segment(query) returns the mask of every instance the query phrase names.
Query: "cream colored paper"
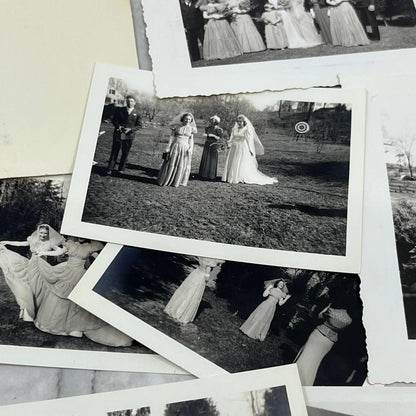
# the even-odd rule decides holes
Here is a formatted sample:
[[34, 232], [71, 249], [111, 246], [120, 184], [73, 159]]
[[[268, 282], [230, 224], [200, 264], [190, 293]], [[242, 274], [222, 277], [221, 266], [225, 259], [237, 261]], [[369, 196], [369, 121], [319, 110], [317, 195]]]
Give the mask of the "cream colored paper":
[[0, 52], [1, 56], [0, 75], [2, 86], [0, 97], [0, 178], [71, 173], [95, 61], [106, 61], [137, 68], [137, 59], [131, 9], [129, 0], [18, 0], [0, 0]]

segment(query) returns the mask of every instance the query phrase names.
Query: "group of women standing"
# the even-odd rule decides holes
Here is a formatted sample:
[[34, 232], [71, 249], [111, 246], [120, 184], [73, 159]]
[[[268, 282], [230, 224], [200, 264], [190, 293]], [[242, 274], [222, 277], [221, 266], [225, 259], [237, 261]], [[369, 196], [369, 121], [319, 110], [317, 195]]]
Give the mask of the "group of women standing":
[[[244, 115], [239, 115], [231, 132], [229, 140], [225, 140], [225, 132], [219, 125], [221, 119], [217, 116], [211, 116], [209, 125], [205, 131], [206, 139], [199, 169], [199, 178], [212, 180], [216, 179], [218, 172], [218, 153], [221, 146], [226, 146], [229, 150], [221, 180], [233, 184], [240, 183], [263, 185], [277, 183], [277, 179], [266, 175], [259, 171], [256, 156], [264, 154], [264, 149], [250, 120]], [[192, 113], [182, 113], [173, 119], [170, 125], [171, 133], [169, 141], [163, 155], [164, 161], [158, 175], [157, 183], [162, 186], [186, 186], [190, 175], [194, 143], [194, 134], [198, 131]]]
[[[6, 282], [14, 295], [20, 308], [20, 317], [25, 321], [34, 322], [35, 326], [42, 331], [56, 335], [80, 337], [84, 335], [95, 342], [111, 346], [130, 346], [133, 340], [122, 333], [86, 311], [68, 299], [70, 293], [86, 271], [85, 264], [88, 259], [103, 248], [102, 243], [80, 239], [66, 239], [47, 224], [42, 224], [24, 241], [0, 241], [0, 266], [5, 277]], [[13, 246], [28, 247], [31, 254], [30, 260], [5, 246]], [[66, 261], [58, 262], [54, 265], [48, 262], [47, 258], [55, 258], [65, 256]]]
[[202, 12], [205, 23], [205, 30], [203, 44], [203, 59], [208, 60], [231, 58], [247, 53], [263, 51], [267, 49], [303, 48], [314, 47], [321, 44], [344, 46], [355, 46], [368, 44], [369, 40], [354, 8], [348, 0], [310, 0], [310, 11], [305, 6], [305, 0], [270, 0], [265, 3], [263, 12], [258, 16], [252, 16], [250, 2], [246, 0], [198, 0], [195, 5]]

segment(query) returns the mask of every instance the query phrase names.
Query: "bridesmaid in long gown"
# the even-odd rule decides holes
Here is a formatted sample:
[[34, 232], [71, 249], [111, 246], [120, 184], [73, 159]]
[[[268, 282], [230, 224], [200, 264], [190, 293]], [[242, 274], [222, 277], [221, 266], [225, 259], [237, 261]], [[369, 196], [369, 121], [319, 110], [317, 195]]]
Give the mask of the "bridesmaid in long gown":
[[256, 184], [263, 185], [277, 183], [278, 181], [276, 178], [268, 176], [259, 171], [256, 159], [256, 155], [260, 155], [264, 154], [264, 149], [258, 137], [252, 124], [245, 115], [239, 115], [233, 128], [229, 142], [230, 149], [226, 161], [222, 177], [222, 181], [234, 184], [240, 183], [251, 184]]
[[181, 185], [186, 186], [189, 180], [194, 142], [193, 137], [197, 130], [193, 115], [187, 112], [176, 116], [169, 125], [171, 129], [171, 135], [167, 146], [165, 152], [167, 156], [162, 165], [158, 175], [157, 182], [160, 186], [172, 186], [177, 187]]
[[289, 10], [289, 12], [292, 16], [299, 33], [306, 42], [308, 47], [313, 47], [322, 44], [322, 39], [317, 30], [314, 24], [313, 18], [310, 13], [305, 11], [304, 4], [304, 0], [291, 0], [291, 7]]
[[284, 281], [280, 280], [268, 286], [262, 296], [268, 298], [260, 304], [250, 315], [240, 328], [242, 332], [251, 338], [263, 341], [266, 337], [275, 314], [277, 304], [282, 305], [291, 297], [288, 293], [286, 285]]
[[235, 34], [242, 51], [245, 53], [257, 52], [266, 50], [266, 47], [261, 36], [256, 27], [252, 19], [248, 13], [250, 9], [248, 0], [229, 0], [228, 5], [232, 12], [232, 16], [231, 27]]
[[[80, 307], [67, 298], [86, 271], [84, 265], [89, 256], [102, 249], [103, 244], [95, 241], [88, 242], [82, 239], [65, 241], [63, 248], [47, 252], [39, 252], [34, 257], [35, 261], [31, 265], [30, 272], [32, 276], [31, 285], [36, 301], [37, 309], [35, 324], [38, 329], [51, 334], [79, 337], [85, 336], [94, 341], [108, 346], [128, 346], [132, 344], [132, 339]], [[59, 256], [65, 253], [68, 257], [68, 261], [58, 266], [52, 266], [40, 257], [46, 254], [50, 256]]]
[[332, 44], [331, 30], [330, 25], [330, 17], [328, 16], [328, 12], [329, 8], [325, 0], [310, 0], [311, 5], [312, 3], [312, 8], [315, 20], [319, 28], [322, 39], [324, 43], [329, 45]]
[[[0, 266], [4, 273], [6, 282], [13, 293], [20, 308], [20, 318], [28, 322], [33, 321], [35, 314], [35, 307], [34, 298], [30, 284], [33, 277], [30, 273], [30, 267], [35, 260], [35, 254], [40, 251], [44, 252], [46, 257], [48, 251], [57, 249], [59, 245], [64, 242], [64, 238], [51, 227], [47, 224], [40, 224], [34, 232], [28, 237], [26, 241], [2, 241], [0, 244]], [[6, 249], [6, 245], [21, 247], [29, 247], [31, 254], [30, 260], [13, 251]]]
[[219, 260], [208, 258], [200, 257], [198, 258], [199, 264], [196, 269], [191, 272], [176, 290], [164, 310], [165, 313], [181, 323], [185, 324], [193, 321], [196, 315], [204, 293], [206, 284], [209, 280], [211, 269], [221, 263]]
[[336, 45], [349, 47], [369, 44], [370, 42], [364, 29], [353, 7], [349, 1], [331, 0], [326, 0], [327, 4], [329, 5], [330, 21], [332, 44]]
[[219, 140], [222, 140], [224, 134], [223, 130], [220, 126], [219, 128], [220, 118], [215, 115], [209, 118], [210, 124], [206, 127], [205, 131], [206, 139], [204, 146], [203, 153], [201, 159], [199, 171], [199, 176], [203, 179], [208, 179], [213, 180], [217, 177], [218, 161], [218, 149], [217, 145]]
[[289, 13], [290, 7], [290, 0], [269, 0], [272, 7], [278, 11], [281, 17], [283, 26], [288, 42], [288, 48], [292, 49], [295, 48], [306, 48], [310, 46], [304, 38], [303, 38], [298, 29], [298, 26], [294, 20], [293, 16]]
[[346, 309], [340, 309], [332, 307], [329, 304], [319, 315], [325, 318], [324, 322], [316, 327], [312, 332], [305, 344], [301, 349], [295, 361], [297, 365], [302, 386], [313, 386], [317, 372], [322, 361], [338, 340], [338, 333], [353, 322]]
[[261, 17], [261, 18], [265, 24], [265, 31], [266, 45], [268, 49], [286, 49], [289, 45], [285, 30], [283, 25], [281, 13], [277, 10], [273, 9], [273, 7], [270, 3], [266, 3], [264, 7], [264, 12]]
[[203, 58], [206, 60], [222, 59], [229, 58], [241, 55], [243, 53], [236, 37], [224, 13], [226, 5], [215, 0], [208, 0], [208, 4], [200, 7], [203, 8], [203, 17], [208, 21], [205, 27], [205, 31], [203, 45]]

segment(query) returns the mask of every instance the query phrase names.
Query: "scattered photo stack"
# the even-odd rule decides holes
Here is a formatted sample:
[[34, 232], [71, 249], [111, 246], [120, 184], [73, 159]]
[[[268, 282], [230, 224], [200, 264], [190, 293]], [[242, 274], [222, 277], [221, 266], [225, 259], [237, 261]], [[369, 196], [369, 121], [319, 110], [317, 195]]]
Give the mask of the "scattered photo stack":
[[[412, 383], [416, 381], [416, 367], [412, 359], [416, 345], [416, 125], [414, 118], [416, 35], [416, 10], [412, 0], [130, 0], [140, 66], [148, 70], [97, 62], [90, 72], [91, 82], [72, 172], [27, 176], [7, 174], [0, 181], [0, 362], [9, 376], [0, 381], [0, 413], [6, 415], [208, 416], [347, 416], [408, 415], [416, 412]], [[36, 392], [25, 393], [27, 380], [37, 386]]]

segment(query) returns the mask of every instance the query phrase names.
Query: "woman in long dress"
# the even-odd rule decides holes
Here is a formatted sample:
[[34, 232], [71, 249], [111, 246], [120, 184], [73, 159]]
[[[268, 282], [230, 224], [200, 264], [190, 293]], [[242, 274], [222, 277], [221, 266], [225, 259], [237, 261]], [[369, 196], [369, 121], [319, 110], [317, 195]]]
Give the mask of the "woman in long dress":
[[311, 14], [305, 11], [304, 4], [304, 0], [291, 0], [291, 6], [289, 12], [292, 16], [299, 33], [306, 42], [308, 47], [313, 47], [319, 45], [323, 43], [322, 39], [318, 32], [316, 28]]
[[349, 1], [331, 0], [326, 0], [329, 6], [331, 35], [332, 39], [332, 44], [336, 45], [349, 47], [369, 44], [370, 42], [364, 29], [353, 7]]
[[281, 13], [277, 10], [273, 9], [273, 7], [270, 3], [266, 3], [264, 7], [265, 10], [261, 17], [261, 18], [265, 24], [265, 31], [266, 45], [268, 49], [286, 49], [289, 45], [288, 40], [283, 26]]
[[165, 313], [181, 323], [185, 324], [193, 321], [196, 315], [204, 293], [206, 284], [208, 281], [212, 269], [222, 262], [215, 259], [200, 257], [198, 259], [199, 264], [196, 269], [191, 272], [176, 290], [164, 310]]
[[200, 6], [203, 11], [203, 17], [208, 21], [205, 27], [205, 31], [203, 45], [203, 57], [205, 60], [224, 59], [242, 55], [242, 51], [239, 43], [225, 15], [226, 5], [215, 0], [208, 0], [208, 3], [204, 6]]
[[[53, 251], [45, 252], [39, 252], [35, 255], [31, 270], [32, 277], [31, 286], [36, 300], [37, 314], [34, 322], [37, 328], [45, 332], [57, 335], [80, 337], [84, 335], [94, 341], [108, 346], [128, 346], [132, 344], [132, 339], [83, 309], [67, 298], [68, 296], [84, 274], [86, 270], [84, 266], [88, 258], [93, 254], [102, 249], [103, 244], [95, 241], [88, 242], [82, 239], [65, 241], [63, 248], [59, 248]], [[68, 261], [58, 266], [52, 266], [41, 257], [46, 254], [50, 256], [56, 256], [67, 255]]]
[[269, 4], [270, 3], [273, 8], [279, 12], [282, 22], [283, 26], [288, 42], [288, 48], [306, 48], [310, 46], [304, 38], [303, 38], [293, 17], [289, 11], [291, 7], [291, 3], [290, 0], [270, 0]]
[[230, 149], [226, 161], [222, 177], [222, 181], [234, 184], [238, 183], [255, 184], [263, 185], [277, 183], [277, 179], [266, 175], [259, 171], [256, 159], [256, 155], [260, 155], [264, 154], [264, 149], [258, 137], [252, 124], [245, 115], [239, 115], [233, 128], [229, 142]]
[[[36, 311], [33, 293], [30, 284], [33, 277], [28, 270], [35, 260], [35, 254], [41, 251], [46, 255], [49, 251], [57, 249], [59, 245], [63, 243], [64, 239], [60, 234], [47, 224], [40, 224], [37, 228], [25, 241], [2, 241], [0, 244], [0, 267], [4, 274], [6, 282], [14, 295], [20, 308], [20, 318], [28, 322], [33, 321]], [[17, 253], [6, 248], [6, 245], [21, 247], [29, 247], [31, 254], [31, 259], [29, 260], [25, 257]]]
[[245, 53], [257, 52], [266, 50], [266, 47], [261, 36], [248, 12], [250, 11], [250, 5], [248, 0], [228, 0], [228, 6], [232, 13], [231, 27], [235, 34], [242, 51]]
[[320, 34], [324, 43], [329, 45], [332, 44], [331, 30], [330, 25], [330, 18], [328, 14], [329, 7], [325, 0], [310, 0], [311, 6], [312, 4], [311, 14], [314, 18], [320, 30]]
[[266, 337], [275, 314], [277, 303], [280, 306], [284, 304], [290, 297], [287, 291], [287, 286], [283, 280], [280, 280], [268, 286], [262, 296], [268, 298], [260, 304], [250, 315], [240, 328], [242, 332], [251, 338], [263, 341]]
[[302, 386], [313, 386], [317, 372], [322, 361], [338, 340], [338, 333], [352, 323], [352, 319], [346, 309], [336, 308], [329, 304], [319, 315], [324, 318], [324, 322], [316, 327], [309, 336], [305, 344], [301, 349], [295, 361], [297, 365]]
[[172, 186], [177, 187], [181, 185], [186, 186], [189, 180], [194, 142], [193, 137], [197, 130], [193, 115], [187, 112], [176, 116], [169, 125], [171, 129], [171, 133], [169, 141], [165, 151], [166, 156], [159, 172], [157, 181], [160, 186]]
[[218, 144], [223, 138], [224, 133], [223, 129], [219, 125], [221, 119], [215, 115], [209, 118], [210, 124], [206, 127], [205, 132], [206, 139], [201, 159], [199, 171], [199, 176], [203, 179], [208, 179], [213, 180], [217, 177], [218, 163]]

